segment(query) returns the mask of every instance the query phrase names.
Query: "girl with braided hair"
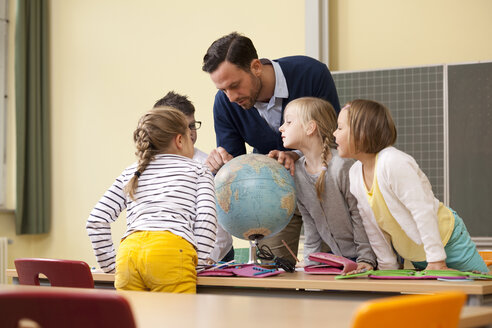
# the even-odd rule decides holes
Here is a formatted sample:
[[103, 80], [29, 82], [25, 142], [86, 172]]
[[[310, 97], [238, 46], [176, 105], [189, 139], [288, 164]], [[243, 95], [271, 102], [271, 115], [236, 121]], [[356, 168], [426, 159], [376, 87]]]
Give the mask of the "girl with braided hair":
[[[115, 272], [115, 288], [121, 290], [145, 290], [165, 292], [196, 293], [196, 265], [205, 265], [209, 254], [214, 245], [217, 227], [213, 178], [207, 167], [191, 159], [194, 153], [193, 142], [185, 115], [174, 108], [167, 107], [151, 110], [140, 119], [134, 134], [138, 161], [125, 169], [96, 205], [90, 214], [86, 226], [99, 265], [104, 272], [109, 273]], [[116, 256], [112, 241], [110, 224], [115, 221], [126, 208], [127, 227]]]
[[321, 251], [323, 240], [330, 248], [332, 253], [356, 261], [358, 265], [356, 272], [373, 269], [376, 265], [376, 258], [371, 248], [357, 208], [357, 199], [350, 193], [349, 170], [353, 163], [352, 160], [343, 159], [338, 155], [333, 134], [336, 128], [337, 120], [334, 108], [328, 101], [319, 98], [305, 97], [291, 101], [286, 107], [284, 114], [284, 122], [280, 129], [284, 147], [302, 151], [303, 157], [296, 161], [294, 178], [297, 192], [297, 203], [302, 216], [305, 237], [304, 248], [304, 258], [305, 264], [316, 264], [308, 260], [309, 254]]

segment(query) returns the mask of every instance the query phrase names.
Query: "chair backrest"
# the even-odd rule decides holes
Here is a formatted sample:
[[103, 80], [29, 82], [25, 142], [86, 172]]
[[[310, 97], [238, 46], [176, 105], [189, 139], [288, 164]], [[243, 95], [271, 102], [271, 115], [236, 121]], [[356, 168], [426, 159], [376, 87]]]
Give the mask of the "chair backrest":
[[36, 323], [42, 327], [69, 327], [73, 328], [84, 327], [98, 327], [105, 328], [109, 327], [130, 328], [137, 327], [128, 301], [122, 296], [114, 292], [104, 291], [82, 292], [50, 290], [32, 290], [0, 291], [0, 316], [3, 327], [19, 327], [19, 321], [23, 322], [27, 319]]
[[94, 282], [90, 268], [87, 263], [82, 261], [36, 258], [21, 258], [14, 261], [18, 276], [19, 282], [22, 285], [40, 285], [39, 278], [40, 273], [44, 274], [50, 282], [52, 286], [65, 287], [94, 288]]
[[484, 251], [479, 251], [479, 253], [483, 259], [487, 266], [491, 266], [492, 264], [492, 251], [488, 250], [482, 250]]
[[458, 327], [459, 320], [461, 309], [466, 299], [466, 294], [462, 292], [444, 292], [431, 295], [405, 295], [379, 299], [366, 302], [359, 307], [354, 317], [353, 321], [352, 328], [392, 328], [396, 327], [403, 328], [417, 327], [430, 328], [447, 328]]

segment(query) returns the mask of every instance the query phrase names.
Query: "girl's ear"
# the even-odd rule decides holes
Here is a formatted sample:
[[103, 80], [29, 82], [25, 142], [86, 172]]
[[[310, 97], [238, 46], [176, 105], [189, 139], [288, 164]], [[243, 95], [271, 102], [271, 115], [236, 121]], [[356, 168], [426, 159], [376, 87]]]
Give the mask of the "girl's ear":
[[306, 133], [307, 135], [311, 135], [316, 131], [317, 127], [317, 125], [315, 121], [311, 120], [311, 122], [310, 120], [306, 126]]
[[174, 139], [174, 142], [177, 149], [179, 150], [183, 149], [183, 135], [179, 134], [177, 134]]

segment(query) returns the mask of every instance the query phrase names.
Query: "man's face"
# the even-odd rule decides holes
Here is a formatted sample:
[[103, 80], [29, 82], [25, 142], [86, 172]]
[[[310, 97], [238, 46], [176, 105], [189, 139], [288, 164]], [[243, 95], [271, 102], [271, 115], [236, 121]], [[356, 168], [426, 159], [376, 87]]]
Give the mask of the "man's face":
[[248, 109], [254, 106], [256, 102], [262, 86], [260, 78], [251, 72], [248, 72], [227, 61], [223, 61], [215, 71], [209, 75], [217, 88], [225, 93], [230, 101], [236, 103], [244, 109]]

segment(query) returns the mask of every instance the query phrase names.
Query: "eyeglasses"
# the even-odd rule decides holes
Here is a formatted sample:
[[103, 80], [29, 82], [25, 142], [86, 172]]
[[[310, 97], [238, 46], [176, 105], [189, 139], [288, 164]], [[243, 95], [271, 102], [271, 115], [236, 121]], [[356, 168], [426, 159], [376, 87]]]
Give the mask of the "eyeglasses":
[[190, 130], [198, 130], [201, 126], [202, 122], [200, 121], [195, 121], [195, 122], [190, 124], [189, 126]]

